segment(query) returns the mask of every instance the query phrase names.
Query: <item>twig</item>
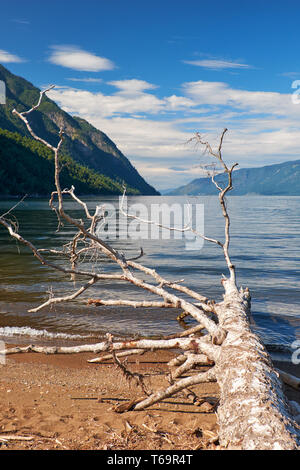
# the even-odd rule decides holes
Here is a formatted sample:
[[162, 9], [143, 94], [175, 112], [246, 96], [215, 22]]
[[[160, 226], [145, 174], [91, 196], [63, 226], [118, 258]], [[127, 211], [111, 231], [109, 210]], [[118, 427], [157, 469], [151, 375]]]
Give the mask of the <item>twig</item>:
[[119, 368], [122, 372], [125, 377], [128, 381], [134, 380], [142, 389], [144, 393], [148, 396], [149, 396], [151, 392], [148, 392], [145, 385], [143, 375], [139, 373], [134, 373], [128, 370], [122, 362], [121, 362], [113, 349], [113, 337], [111, 334], [107, 334], [107, 339], [111, 346], [111, 351], [112, 357], [115, 363]]
[[0, 435], [0, 441], [16, 440], [23, 441], [30, 441], [34, 440], [34, 437], [32, 436], [28, 436], [12, 435], [8, 434], [10, 435]]

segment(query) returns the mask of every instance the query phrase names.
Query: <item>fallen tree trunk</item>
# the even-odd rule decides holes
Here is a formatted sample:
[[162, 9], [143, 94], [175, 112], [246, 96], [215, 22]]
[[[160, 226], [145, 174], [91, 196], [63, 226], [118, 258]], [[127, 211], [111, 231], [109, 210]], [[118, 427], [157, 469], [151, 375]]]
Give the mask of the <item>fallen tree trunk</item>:
[[227, 336], [220, 348], [220, 353], [214, 369], [220, 390], [220, 403], [217, 411], [220, 430], [219, 434], [220, 446], [231, 449], [296, 449], [299, 444], [299, 428], [292, 418], [290, 407], [283, 393], [282, 384], [262, 343], [251, 330], [248, 319], [250, 309], [247, 293], [238, 291], [233, 283], [228, 280], [223, 282], [225, 290], [224, 301], [216, 307], [219, 318], [220, 324], [227, 332]]
[[[62, 254], [70, 259], [71, 269], [66, 269], [48, 261], [34, 245], [19, 235], [15, 223], [4, 218], [8, 213], [0, 217], [0, 224], [6, 228], [11, 236], [28, 247], [42, 264], [62, 272], [71, 274], [73, 280], [76, 275], [89, 276], [89, 281], [71, 295], [52, 297], [30, 312], [34, 312], [54, 303], [73, 300], [96, 283], [104, 279], [116, 280], [131, 284], [158, 297], [162, 301], [131, 301], [123, 299], [90, 299], [88, 303], [98, 305], [157, 306], [165, 308], [179, 308], [198, 322], [198, 326], [189, 330], [184, 334], [173, 335], [159, 339], [142, 339], [113, 342], [113, 336], [107, 333], [107, 340], [97, 344], [68, 347], [48, 347], [32, 346], [8, 349], [5, 353], [35, 352], [48, 354], [90, 352], [109, 352], [117, 365], [128, 380], [135, 379], [137, 384], [141, 386], [146, 397], [121, 408], [123, 412], [129, 409], [142, 410], [179, 392], [200, 383], [217, 381], [220, 389], [220, 403], [217, 410], [220, 447], [228, 449], [275, 449], [290, 450], [299, 448], [300, 442], [299, 427], [292, 416], [292, 410], [284, 395], [281, 381], [263, 344], [250, 328], [250, 291], [237, 288], [235, 270], [229, 254], [230, 222], [225, 196], [232, 188], [232, 172], [237, 164], [227, 168], [221, 153], [223, 139], [227, 129], [223, 130], [217, 152], [196, 133], [196, 139], [210, 155], [218, 160], [228, 178], [228, 185], [223, 188], [211, 177], [219, 192], [219, 200], [225, 222], [225, 242], [207, 237], [186, 225], [181, 231], [189, 230], [197, 236], [222, 248], [230, 276], [221, 280], [225, 291], [223, 302], [217, 303], [179, 283], [183, 281], [173, 282], [163, 278], [154, 270], [135, 262], [143, 253], [136, 258], [126, 259], [125, 255], [97, 236], [95, 229], [97, 222], [97, 210], [92, 216], [85, 204], [75, 195], [73, 186], [70, 190], [61, 190], [59, 176], [61, 170], [58, 154], [63, 141], [63, 129], [59, 132], [60, 139], [56, 148], [35, 135], [26, 116], [38, 107], [45, 92], [41, 92], [39, 103], [27, 112], [13, 111], [26, 125], [32, 136], [53, 150], [55, 159], [55, 180], [56, 190], [51, 194], [50, 205], [57, 213], [60, 227], [63, 219], [79, 230], [63, 251], [48, 250], [49, 254]], [[157, 391], [147, 391], [141, 374], [130, 373], [120, 361], [123, 353], [117, 355], [116, 351], [141, 353], [145, 350], [171, 349], [183, 352], [169, 363], [170, 368], [175, 367], [167, 377], [169, 385]], [[97, 273], [78, 270], [76, 266], [80, 252], [88, 253], [89, 249], [98, 251], [119, 267], [121, 274]], [[82, 220], [75, 219], [65, 212], [63, 201], [64, 195], [68, 195], [81, 205], [91, 225], [87, 228]], [[151, 282], [147, 282], [138, 277], [141, 273], [151, 278]], [[207, 365], [205, 373], [196, 369], [201, 363]], [[58, 208], [54, 207], [54, 195], [58, 196]], [[97, 358], [89, 362], [100, 362], [103, 358]], [[195, 335], [198, 330], [202, 330], [201, 337]], [[78, 251], [80, 243], [83, 247]], [[192, 299], [188, 301], [184, 295]]]
[[212, 369], [197, 376], [185, 378], [167, 388], [154, 393], [134, 406], [135, 410], [142, 410], [166, 398], [188, 386], [202, 382], [217, 381], [220, 389], [220, 401], [217, 411], [219, 427], [219, 441], [222, 448], [248, 450], [294, 450], [299, 448], [300, 440], [299, 426], [292, 415], [292, 411], [283, 391], [282, 383], [263, 344], [251, 330], [249, 321], [250, 311], [250, 296], [248, 291], [238, 290], [230, 279], [222, 281], [225, 290], [224, 301], [216, 305], [216, 312], [219, 318], [219, 324], [227, 333], [224, 341], [212, 351], [206, 351], [210, 358], [215, 360], [215, 364]]
[[[179, 373], [172, 376], [179, 379], [168, 387], [152, 393], [144, 399], [124, 407], [123, 411], [132, 410], [142, 410], [187, 388], [204, 382], [217, 381], [220, 389], [220, 401], [217, 410], [220, 446], [227, 449], [258, 450], [294, 450], [299, 448], [300, 442], [299, 426], [292, 416], [292, 410], [284, 394], [281, 381], [263, 344], [252, 331], [249, 323], [250, 309], [250, 296], [247, 290], [238, 290], [232, 281], [222, 279], [225, 291], [224, 300], [214, 307], [219, 319], [219, 326], [227, 333], [222, 345], [214, 345], [209, 342], [207, 337], [195, 338], [193, 332], [196, 328], [191, 328], [191, 337], [160, 340], [144, 339], [112, 343], [108, 341], [96, 344], [71, 347], [53, 347], [31, 346], [6, 349], [7, 354], [33, 352], [51, 354], [62, 354], [86, 352], [124, 351], [137, 354], [150, 349], [182, 349], [186, 356], [181, 355], [177, 364]], [[191, 370], [195, 364], [203, 362], [208, 357], [207, 363], [213, 366], [207, 371], [180, 379], [181, 373]], [[187, 364], [185, 370], [180, 370], [189, 360], [195, 363]], [[98, 358], [88, 362], [101, 362]]]

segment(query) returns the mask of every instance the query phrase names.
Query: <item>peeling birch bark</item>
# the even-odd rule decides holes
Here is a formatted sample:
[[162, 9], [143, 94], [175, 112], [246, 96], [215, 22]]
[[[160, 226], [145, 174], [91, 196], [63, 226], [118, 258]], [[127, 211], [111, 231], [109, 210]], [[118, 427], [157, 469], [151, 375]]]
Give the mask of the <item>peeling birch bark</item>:
[[187, 350], [197, 350], [208, 356], [210, 360], [214, 360], [217, 356], [218, 346], [213, 345], [198, 338], [175, 338], [168, 340], [153, 340], [149, 339], [131, 340], [120, 342], [115, 342], [111, 344], [107, 341], [102, 342], [95, 344], [89, 344], [74, 346], [62, 346], [58, 347], [54, 346], [40, 346], [30, 345], [22, 347], [13, 347], [0, 351], [0, 354], [4, 355], [20, 353], [28, 353], [33, 352], [49, 354], [68, 354], [88, 352], [106, 352], [110, 350], [117, 351], [136, 349], [141, 350], [178, 349]]
[[219, 438], [221, 446], [229, 449], [290, 450], [295, 449], [300, 445], [299, 434], [299, 429], [293, 419], [289, 405], [283, 393], [282, 385], [262, 342], [251, 330], [248, 319], [249, 309], [244, 293], [238, 291], [234, 283], [229, 280], [223, 282], [225, 290], [224, 301], [216, 307], [221, 325], [227, 331], [227, 335], [219, 350], [220, 352], [215, 367], [215, 372], [221, 394], [219, 407], [217, 412], [220, 429]]
[[[130, 355], [138, 355], [140, 356], [145, 353], [145, 350], [141, 349], [132, 349], [134, 350], [125, 351], [117, 354], [115, 355], [119, 358], [122, 357], [126, 357]], [[93, 363], [99, 363], [103, 362], [107, 360], [111, 360], [113, 357], [113, 355], [112, 354], [108, 354], [103, 356], [89, 360], [86, 362]]]

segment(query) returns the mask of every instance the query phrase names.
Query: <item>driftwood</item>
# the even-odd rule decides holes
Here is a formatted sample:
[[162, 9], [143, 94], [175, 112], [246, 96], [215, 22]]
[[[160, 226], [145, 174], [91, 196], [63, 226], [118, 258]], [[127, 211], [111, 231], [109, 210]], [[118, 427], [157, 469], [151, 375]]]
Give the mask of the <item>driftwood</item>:
[[[220, 388], [220, 402], [217, 411], [219, 426], [219, 443], [222, 448], [233, 449], [297, 449], [300, 441], [299, 427], [293, 417], [293, 411], [284, 395], [281, 381], [263, 344], [251, 329], [249, 321], [251, 313], [249, 289], [237, 288], [235, 268], [231, 260], [229, 251], [230, 239], [230, 219], [226, 204], [226, 195], [232, 189], [233, 171], [237, 164], [228, 167], [222, 158], [222, 147], [227, 128], [223, 131], [216, 151], [198, 134], [193, 138], [221, 167], [227, 178], [227, 185], [222, 187], [212, 178], [218, 192], [220, 205], [225, 224], [224, 233], [224, 242], [210, 238], [188, 226], [184, 227], [183, 231], [189, 230], [198, 236], [222, 249], [229, 275], [221, 280], [224, 290], [224, 300], [219, 303], [183, 285], [183, 281], [173, 281], [164, 278], [155, 270], [136, 261], [143, 256], [143, 251], [134, 258], [126, 259], [125, 255], [100, 238], [96, 232], [97, 224], [103, 219], [96, 212], [92, 215], [86, 204], [75, 195], [75, 188], [61, 190], [59, 176], [60, 172], [59, 153], [64, 137], [63, 128], [59, 133], [59, 141], [56, 147], [38, 137], [32, 129], [28, 117], [40, 104], [46, 90], [41, 92], [38, 104], [26, 112], [13, 111], [25, 124], [33, 137], [44, 144], [54, 152], [56, 190], [51, 194], [50, 207], [57, 213], [59, 228], [65, 221], [78, 229], [71, 242], [60, 250], [40, 250], [19, 234], [16, 225], [8, 218], [9, 212], [0, 217], [0, 224], [7, 229], [11, 236], [28, 247], [41, 263], [74, 278], [87, 280], [78, 290], [61, 297], [52, 297], [31, 312], [35, 312], [51, 304], [75, 299], [92, 286], [104, 279], [115, 280], [131, 284], [153, 294], [156, 300], [141, 302], [119, 299], [90, 299], [88, 303], [98, 305], [118, 305], [179, 308], [187, 315], [191, 315], [200, 325], [183, 333], [158, 339], [143, 338], [134, 340], [116, 341], [108, 334], [106, 340], [97, 344], [71, 347], [50, 347], [30, 346], [6, 349], [5, 354], [33, 352], [55, 353], [106, 352], [112, 358], [129, 380], [135, 378], [146, 395], [123, 409], [142, 410], [181, 391], [189, 392], [189, 387], [206, 382], [217, 381]], [[164, 349], [182, 351], [169, 364], [171, 371], [168, 377], [168, 386], [154, 392], [144, 389], [142, 377], [132, 373], [120, 361], [121, 354], [141, 353], [145, 351]], [[110, 273], [100, 274], [79, 269], [80, 254], [97, 250], [120, 268], [120, 274]], [[82, 207], [85, 221], [72, 218], [64, 209], [64, 199], [67, 195]], [[52, 262], [50, 256], [58, 254], [70, 261], [70, 267], [63, 267]], [[198, 364], [206, 364], [206, 372], [197, 371]], [[96, 358], [90, 362], [100, 362], [102, 358]], [[146, 279], [141, 280], [141, 273]], [[150, 220], [143, 222], [154, 223]]]
[[289, 374], [279, 369], [275, 369], [278, 371], [280, 377], [284, 383], [299, 391], [300, 391], [300, 378], [296, 377], [291, 374]]
[[10, 434], [6, 435], [0, 435], [0, 441], [6, 442], [10, 440], [25, 441], [30, 441], [34, 440], [34, 437], [30, 436], [25, 436], [13, 435]]

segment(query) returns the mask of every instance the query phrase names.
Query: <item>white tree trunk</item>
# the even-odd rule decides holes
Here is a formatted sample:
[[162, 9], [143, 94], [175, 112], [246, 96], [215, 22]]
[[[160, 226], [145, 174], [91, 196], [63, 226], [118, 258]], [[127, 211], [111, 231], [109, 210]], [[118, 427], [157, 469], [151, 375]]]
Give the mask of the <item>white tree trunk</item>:
[[220, 430], [219, 434], [220, 446], [231, 449], [280, 449], [287, 450], [296, 449], [299, 444], [299, 427], [291, 417], [291, 413], [282, 389], [282, 384], [263, 345], [256, 335], [251, 330], [249, 320], [249, 310], [248, 292], [238, 291], [231, 280], [223, 281], [225, 292], [224, 301], [216, 307], [220, 324], [227, 332], [227, 336], [220, 348], [220, 353], [214, 369], [220, 390], [220, 404], [217, 412]]
[[[291, 416], [291, 411], [283, 392], [281, 382], [261, 341], [251, 330], [249, 321], [250, 309], [249, 293], [236, 288], [235, 269], [229, 256], [230, 222], [225, 196], [232, 188], [232, 174], [237, 163], [228, 168], [222, 157], [222, 145], [227, 128], [223, 130], [217, 152], [197, 132], [195, 139], [221, 166], [228, 178], [227, 186], [221, 188], [212, 175], [212, 180], [219, 192], [219, 200], [225, 222], [225, 242], [206, 237], [189, 227], [192, 233], [222, 248], [231, 278], [222, 280], [225, 291], [224, 299], [219, 305], [178, 282], [171, 282], [161, 277], [157, 272], [129, 259], [95, 234], [97, 220], [97, 210], [91, 215], [86, 204], [75, 195], [73, 186], [70, 190], [61, 190], [59, 176], [61, 168], [58, 155], [63, 141], [63, 128], [59, 134], [60, 139], [57, 148], [35, 135], [27, 119], [28, 115], [39, 107], [46, 90], [41, 93], [37, 105], [25, 112], [13, 111], [26, 125], [33, 138], [44, 144], [54, 152], [56, 190], [51, 194], [50, 205], [57, 213], [60, 226], [63, 219], [78, 230], [72, 241], [60, 251], [50, 249], [48, 253], [68, 255], [72, 269], [67, 269], [48, 261], [34, 245], [18, 234], [16, 224], [5, 219], [9, 211], [0, 217], [0, 224], [6, 228], [11, 236], [28, 247], [41, 263], [61, 272], [90, 277], [89, 281], [74, 293], [61, 297], [54, 297], [31, 311], [35, 312], [48, 305], [59, 302], [73, 300], [101, 279], [121, 280], [152, 293], [164, 301], [141, 302], [118, 299], [91, 299], [90, 303], [106, 305], [156, 306], [182, 309], [185, 314], [190, 314], [207, 333], [202, 337], [191, 336], [195, 333], [190, 330], [188, 338], [181, 335], [157, 340], [145, 339], [114, 343], [111, 334], [103, 343], [70, 347], [44, 347], [32, 346], [12, 349], [3, 352], [11, 353], [35, 351], [51, 354], [90, 351], [111, 353], [115, 361], [127, 377], [136, 378], [141, 386], [140, 374], [132, 374], [121, 364], [115, 351], [149, 350], [154, 349], [180, 349], [185, 352], [183, 359], [178, 357], [171, 364], [179, 366], [170, 378], [171, 384], [166, 388], [153, 393], [133, 405], [134, 409], [141, 410], [190, 386], [209, 381], [217, 381], [220, 388], [220, 403], [218, 410], [220, 447], [232, 449], [275, 449], [290, 450], [298, 448], [300, 441], [299, 427]], [[120, 274], [101, 274], [76, 270], [76, 261], [81, 252], [95, 248], [120, 268]], [[67, 194], [83, 207], [86, 217], [91, 222], [88, 229], [81, 220], [74, 219], [64, 211], [63, 196]], [[213, 367], [206, 371], [182, 378], [182, 374], [190, 371], [202, 361]], [[143, 280], [135, 274], [141, 272], [152, 278], [152, 283]], [[174, 290], [185, 294], [194, 299], [190, 301], [173, 293]], [[53, 202], [56, 194], [58, 199], [58, 209]], [[84, 246], [78, 251], [81, 242]], [[214, 320], [217, 315], [218, 323]]]

